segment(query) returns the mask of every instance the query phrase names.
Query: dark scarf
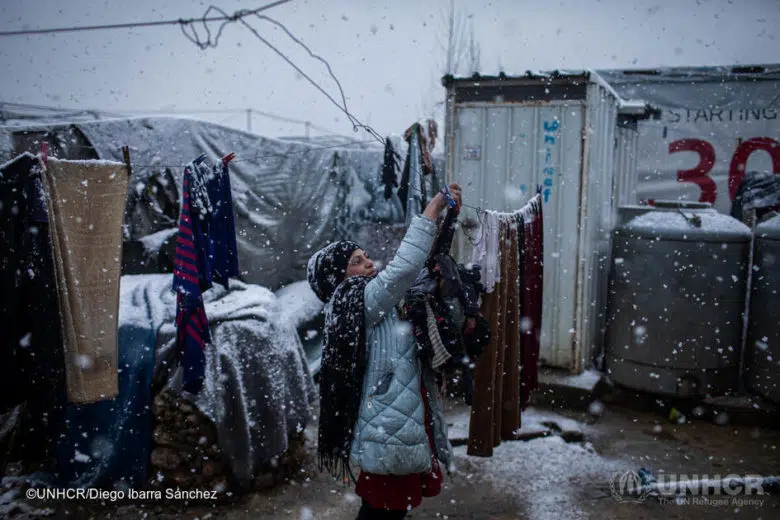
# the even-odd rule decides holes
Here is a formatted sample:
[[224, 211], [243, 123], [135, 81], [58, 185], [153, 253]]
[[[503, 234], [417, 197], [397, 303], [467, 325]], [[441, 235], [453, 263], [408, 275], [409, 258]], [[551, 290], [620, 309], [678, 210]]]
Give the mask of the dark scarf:
[[364, 313], [364, 290], [370, 278], [354, 276], [343, 281], [336, 289], [326, 307], [324, 337], [320, 375], [320, 416], [318, 442], [318, 458], [321, 472], [325, 467], [331, 475], [346, 481], [347, 475], [356, 481], [350, 466], [350, 451], [362, 397], [362, 390], [367, 361], [366, 357]]

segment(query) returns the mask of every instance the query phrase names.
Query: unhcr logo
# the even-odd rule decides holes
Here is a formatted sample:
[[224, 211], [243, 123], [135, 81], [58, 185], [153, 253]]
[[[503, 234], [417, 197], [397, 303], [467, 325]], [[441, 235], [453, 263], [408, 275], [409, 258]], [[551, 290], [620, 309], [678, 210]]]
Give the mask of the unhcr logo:
[[641, 502], [645, 500], [649, 494], [649, 489], [644, 483], [641, 475], [635, 471], [632, 470], [623, 472], [616, 472], [612, 477], [610, 481], [610, 491], [617, 502]]
[[659, 474], [657, 478], [647, 469], [642, 468], [638, 471], [628, 471], [614, 473], [610, 481], [610, 491], [617, 502], [642, 502], [649, 496], [657, 497], [663, 501], [672, 498], [679, 498], [691, 495], [695, 497], [708, 497], [717, 496], [729, 497], [762, 495], [767, 493], [766, 487], [778, 486], [777, 478], [768, 478], [757, 475], [727, 475], [723, 477], [719, 475], [711, 475]]

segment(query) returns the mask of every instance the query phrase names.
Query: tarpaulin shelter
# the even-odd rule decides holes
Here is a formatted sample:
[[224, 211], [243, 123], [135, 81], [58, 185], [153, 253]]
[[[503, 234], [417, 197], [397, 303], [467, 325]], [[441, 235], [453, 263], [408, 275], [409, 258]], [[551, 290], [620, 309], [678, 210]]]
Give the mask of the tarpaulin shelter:
[[350, 141], [344, 138], [330, 138], [326, 141], [303, 139], [271, 139], [207, 122], [187, 119], [158, 117], [103, 120], [3, 128], [0, 132], [0, 152], [5, 155], [38, 150], [43, 139], [49, 142], [51, 155], [65, 158], [122, 160], [122, 146], [129, 145], [132, 171], [126, 209], [126, 240], [134, 241], [169, 228], [171, 216], [175, 221], [181, 190], [184, 164], [205, 152], [212, 163], [231, 151], [237, 155], [230, 165], [241, 277], [244, 281], [259, 284], [273, 289], [304, 278], [306, 262], [312, 253], [329, 241], [354, 233], [365, 223], [403, 223], [403, 212], [397, 196], [385, 201], [380, 180], [383, 146]]

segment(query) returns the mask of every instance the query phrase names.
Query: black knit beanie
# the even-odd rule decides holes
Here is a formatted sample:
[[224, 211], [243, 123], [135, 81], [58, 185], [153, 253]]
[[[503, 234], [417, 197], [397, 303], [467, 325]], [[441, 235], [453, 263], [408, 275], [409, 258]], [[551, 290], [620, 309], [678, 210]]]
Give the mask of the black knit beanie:
[[327, 302], [340, 284], [344, 280], [349, 260], [353, 252], [360, 248], [355, 242], [345, 240], [332, 243], [315, 253], [309, 260], [307, 268], [307, 275], [310, 286], [321, 301]]

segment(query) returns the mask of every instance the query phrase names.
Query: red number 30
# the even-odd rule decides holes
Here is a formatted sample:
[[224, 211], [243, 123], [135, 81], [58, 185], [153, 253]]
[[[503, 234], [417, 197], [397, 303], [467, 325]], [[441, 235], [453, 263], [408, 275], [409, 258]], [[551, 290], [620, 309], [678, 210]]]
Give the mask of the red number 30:
[[[700, 202], [708, 202], [714, 204], [717, 197], [717, 186], [709, 174], [715, 163], [716, 156], [714, 148], [709, 142], [698, 139], [680, 139], [669, 144], [669, 154], [684, 151], [693, 151], [699, 154], [699, 162], [693, 169], [679, 170], [677, 174], [678, 182], [691, 182], [696, 184], [701, 188]], [[769, 137], [759, 137], [747, 140], [741, 143], [733, 154], [729, 170], [728, 186], [730, 199], [733, 200], [745, 174], [745, 170], [748, 159], [753, 152], [763, 150], [770, 154], [774, 174], [780, 174], [780, 143]]]

